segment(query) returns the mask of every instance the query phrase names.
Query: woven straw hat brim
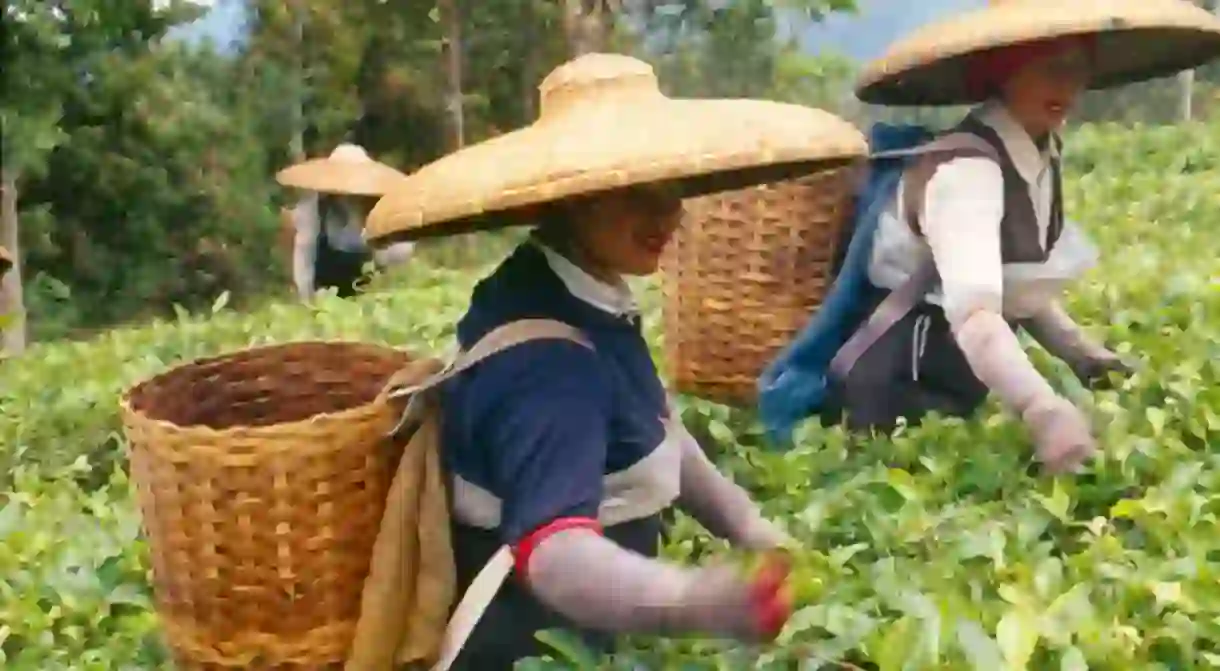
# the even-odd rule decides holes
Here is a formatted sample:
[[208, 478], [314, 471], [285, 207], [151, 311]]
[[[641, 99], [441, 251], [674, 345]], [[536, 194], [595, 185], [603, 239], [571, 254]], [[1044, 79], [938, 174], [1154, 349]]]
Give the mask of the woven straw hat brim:
[[344, 161], [328, 157], [309, 160], [281, 170], [276, 176], [277, 182], [284, 186], [331, 194], [380, 197], [396, 186], [407, 175], [389, 166], [375, 161]]
[[1091, 89], [1103, 89], [1170, 75], [1202, 65], [1220, 56], [1220, 19], [1185, 0], [1007, 0], [923, 28], [892, 45], [884, 55], [866, 66], [857, 84], [857, 98], [866, 103], [895, 106], [972, 104], [982, 100], [967, 88], [966, 69], [970, 55], [1003, 46], [1074, 35], [1096, 35], [1096, 60]]
[[656, 183], [676, 185], [685, 198], [790, 178], [854, 160], [867, 154], [867, 142], [853, 125], [822, 110], [761, 100], [731, 100], [673, 99], [658, 94], [634, 99], [630, 105], [599, 106], [592, 103], [454, 153], [420, 169], [399, 184], [375, 205], [366, 223], [365, 238], [376, 245], [530, 223], [522, 211], [531, 206], [633, 185]]

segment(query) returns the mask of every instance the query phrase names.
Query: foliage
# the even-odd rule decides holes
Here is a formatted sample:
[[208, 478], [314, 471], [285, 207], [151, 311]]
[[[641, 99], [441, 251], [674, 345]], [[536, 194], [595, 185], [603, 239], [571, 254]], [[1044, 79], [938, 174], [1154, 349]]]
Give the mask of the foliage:
[[178, 301], [190, 305], [225, 286], [243, 297], [257, 284], [260, 293], [277, 266], [268, 260], [275, 225], [260, 143], [242, 109], [229, 104], [218, 92], [231, 86], [230, 64], [207, 52], [191, 53], [160, 42], [169, 29], [200, 14], [191, 2], [7, 3], [13, 31], [6, 30], [5, 105], [5, 165], [20, 173], [21, 240], [27, 278], [26, 297], [36, 338], [56, 337], [77, 328], [130, 320]]
[[[448, 151], [451, 82], [444, 47], [452, 37], [441, 17], [444, 0], [249, 0], [248, 40], [233, 54], [179, 48], [166, 36], [201, 11], [196, 0], [142, 0], [129, 2], [9, 0], [0, 45], [6, 66], [0, 75], [6, 95], [0, 106], [6, 175], [18, 174], [26, 303], [33, 340], [74, 337], [146, 317], [171, 315], [173, 303], [201, 308], [223, 287], [243, 306], [288, 289], [285, 265], [272, 244], [278, 208], [296, 194], [274, 185], [273, 174], [302, 152], [323, 155], [341, 140], [357, 141], [386, 162], [408, 171]], [[802, 27], [830, 12], [854, 12], [852, 0], [634, 0], [602, 3], [614, 8], [612, 48], [652, 61], [666, 90], [680, 95], [756, 95], [827, 108], [853, 120], [916, 118], [938, 124], [958, 110], [885, 110], [859, 105], [849, 96], [856, 65], [831, 56], [811, 57], [795, 44]], [[452, 3], [459, 11], [463, 134], [469, 143], [531, 122], [538, 113], [537, 86], [544, 73], [569, 55], [562, 3], [554, 0], [484, 0]], [[1175, 79], [1089, 96], [1084, 117], [1163, 120], [1177, 108]], [[423, 244], [422, 254], [451, 268], [486, 261], [504, 245], [500, 236], [480, 236], [456, 244]], [[1200, 70], [1196, 90], [1202, 116], [1215, 99], [1219, 64]]]
[[[27, 213], [22, 237], [35, 281], [31, 310], [57, 313], [69, 323], [104, 324], [136, 318], [150, 308], [165, 310], [175, 303], [201, 308], [209, 296], [226, 289], [241, 297], [264, 292], [268, 276], [276, 267], [271, 189], [264, 175], [264, 155], [253, 126], [214, 96], [216, 89], [201, 85], [210, 76], [218, 87], [227, 76], [226, 68], [209, 55], [164, 48], [137, 57], [102, 56], [92, 78], [66, 98], [61, 123], [67, 138], [48, 158], [49, 179], [30, 182], [22, 196]], [[38, 286], [64, 287], [50, 295]], [[57, 325], [43, 320], [43, 333]]]
[[[408, 171], [446, 152], [449, 82], [441, 51], [448, 36], [437, 3], [402, 0], [250, 0], [249, 41], [234, 55], [179, 48], [165, 40], [168, 32], [200, 11], [186, 0], [116, 3], [85, 0], [68, 4], [18, 0], [6, 4], [5, 57], [3, 114], [5, 167], [21, 167], [20, 201], [26, 302], [35, 341], [71, 336], [146, 317], [171, 315], [172, 304], [203, 307], [223, 286], [241, 306], [287, 287], [286, 273], [272, 245], [277, 208], [294, 195], [275, 186], [272, 174], [294, 159], [298, 136], [307, 155], [324, 154], [341, 140], [357, 141], [383, 160]], [[846, 0], [655, 0], [623, 4], [613, 47], [651, 57], [686, 93], [738, 95], [750, 91], [816, 104], [832, 98], [816, 64], [776, 38], [781, 11], [800, 19], [851, 6]], [[538, 79], [569, 55], [559, 1], [484, 0], [461, 3], [462, 105], [466, 140], [475, 141], [522, 125], [536, 118]], [[478, 261], [502, 246], [499, 236], [483, 236], [450, 255], [445, 244], [424, 253], [443, 263]], [[735, 63], [732, 77], [706, 78], [718, 63]], [[671, 15], [677, 7], [686, 26], [674, 33]], [[701, 70], [667, 70], [666, 59]], [[649, 39], [664, 43], [661, 51], [642, 49]]]
[[[1087, 225], [1106, 252], [1102, 267], [1072, 293], [1071, 310], [1140, 363], [1140, 372], [1120, 390], [1096, 394], [1093, 404], [1106, 456], [1080, 476], [1049, 479], [1028, 475], [1028, 439], [1018, 424], [994, 410], [974, 421], [941, 420], [884, 439], [850, 440], [838, 431], [805, 426], [797, 450], [782, 455], [765, 450], [751, 414], [683, 398], [686, 421], [718, 439], [717, 459], [805, 544], [798, 570], [799, 611], [776, 646], [751, 648], [706, 641], [634, 639], [621, 659], [579, 664], [580, 648], [564, 644], [566, 662], [531, 660], [524, 668], [781, 669], [800, 661], [845, 660], [865, 669], [900, 670], [1091, 669], [1095, 670], [1208, 668], [1220, 664], [1219, 509], [1220, 466], [1208, 446], [1220, 444], [1220, 235], [1220, 164], [1215, 127], [1149, 128], [1085, 127], [1070, 138], [1069, 210]], [[326, 296], [310, 307], [274, 303], [244, 314], [225, 306], [111, 331], [89, 342], [35, 345], [26, 357], [0, 363], [0, 661], [10, 669], [160, 669], [164, 657], [148, 595], [148, 551], [140, 537], [117, 419], [117, 396], [137, 380], [190, 359], [256, 344], [308, 338], [350, 338], [437, 351], [446, 346], [476, 275], [414, 265], [386, 278], [373, 294], [350, 302]], [[725, 549], [687, 518], [678, 516], [666, 554], [683, 561]], [[651, 342], [660, 342], [655, 284], [645, 282]], [[1079, 394], [1068, 375], [1039, 353], [1038, 363], [1061, 387]]]

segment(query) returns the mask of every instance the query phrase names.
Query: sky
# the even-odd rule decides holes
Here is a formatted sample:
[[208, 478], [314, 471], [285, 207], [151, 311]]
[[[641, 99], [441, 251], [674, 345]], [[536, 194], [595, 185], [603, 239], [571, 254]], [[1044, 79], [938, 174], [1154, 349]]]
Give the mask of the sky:
[[982, 7], [987, 4], [987, 0], [857, 0], [857, 12], [853, 14], [833, 14], [806, 29], [801, 39], [802, 46], [811, 53], [833, 52], [858, 60], [867, 60], [881, 56], [887, 45], [917, 27], [964, 10]]
[[[834, 14], [807, 29], [801, 38], [802, 45], [811, 53], [839, 53], [855, 60], [866, 60], [879, 56], [888, 43], [915, 27], [961, 10], [985, 5], [987, 0], [857, 0], [858, 10], [857, 14]], [[243, 0], [195, 0], [213, 6], [208, 14], [193, 24], [177, 29], [177, 37], [193, 42], [209, 38], [225, 51], [240, 39], [245, 12]]]
[[202, 18], [189, 25], [177, 27], [171, 32], [171, 36], [194, 43], [207, 39], [212, 40], [223, 51], [228, 51], [241, 39], [245, 15], [244, 0], [194, 0], [199, 5], [211, 5], [208, 13]]

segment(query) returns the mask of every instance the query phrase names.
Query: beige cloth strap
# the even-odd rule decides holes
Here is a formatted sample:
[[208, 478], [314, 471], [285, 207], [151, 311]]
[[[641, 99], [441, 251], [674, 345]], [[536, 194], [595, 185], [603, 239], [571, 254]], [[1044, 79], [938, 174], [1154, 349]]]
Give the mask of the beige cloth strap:
[[[549, 339], [566, 340], [592, 349], [592, 345], [579, 329], [558, 321], [546, 319], [522, 319], [502, 325], [488, 333], [468, 350], [459, 350], [453, 360], [444, 369], [420, 382], [412, 384], [398, 384], [392, 379], [381, 395], [391, 399], [409, 397], [430, 390], [488, 358], [527, 341]], [[398, 434], [409, 420], [417, 415], [415, 402], [409, 402], [392, 434]]]
[[592, 349], [592, 345], [579, 329], [558, 321], [546, 319], [522, 319], [502, 325], [488, 333], [468, 350], [460, 351], [454, 359], [445, 369], [417, 384], [393, 386], [387, 390], [389, 398], [400, 398], [433, 388], [492, 356], [527, 341], [549, 339], [567, 340]]
[[903, 179], [903, 211], [914, 233], [921, 234], [920, 220], [923, 215], [927, 187], [937, 168], [944, 163], [957, 158], [976, 157], [986, 158], [1000, 164], [1000, 156], [986, 140], [970, 132], [952, 132], [924, 145], [908, 150], [909, 155], [917, 155], [905, 172]]
[[482, 568], [463, 595], [452, 615], [441, 644], [439, 659], [430, 671], [447, 671], [454, 662], [483, 614], [490, 605], [514, 566], [514, 559], [510, 548], [506, 545], [499, 548], [486, 565]]
[[[396, 386], [387, 391], [390, 398], [398, 398], [429, 390], [494, 355], [527, 341], [550, 339], [566, 340], [592, 349], [592, 345], [580, 330], [558, 321], [543, 319], [527, 319], [508, 323], [491, 331], [468, 350], [458, 352], [452, 363], [443, 370], [415, 385]], [[447, 671], [453, 663], [476, 625], [493, 600], [512, 569], [514, 562], [511, 549], [502, 545], [477, 575], [459, 601], [449, 621], [441, 647], [439, 659], [430, 671]], [[404, 414], [404, 422], [411, 413], [409, 408]]]

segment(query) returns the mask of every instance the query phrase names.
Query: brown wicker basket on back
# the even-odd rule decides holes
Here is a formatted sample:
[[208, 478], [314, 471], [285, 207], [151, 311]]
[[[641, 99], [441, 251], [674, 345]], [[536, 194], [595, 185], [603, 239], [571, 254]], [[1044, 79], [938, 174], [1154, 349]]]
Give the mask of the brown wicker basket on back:
[[833, 279], [832, 268], [843, 225], [850, 215], [855, 169], [851, 165], [799, 179], [688, 200], [686, 220], [662, 259], [664, 355], [675, 391], [730, 405], [752, 405], [756, 399], [756, 379], [766, 365], [798, 332], [821, 302]]
[[405, 353], [371, 344], [315, 342], [263, 347], [186, 364], [133, 387], [123, 399], [123, 418], [131, 449], [131, 472], [150, 545], [157, 610], [180, 669], [320, 669], [343, 664], [360, 613], [362, 590], [397, 459], [386, 438], [398, 416], [379, 394], [387, 380], [410, 361]]

